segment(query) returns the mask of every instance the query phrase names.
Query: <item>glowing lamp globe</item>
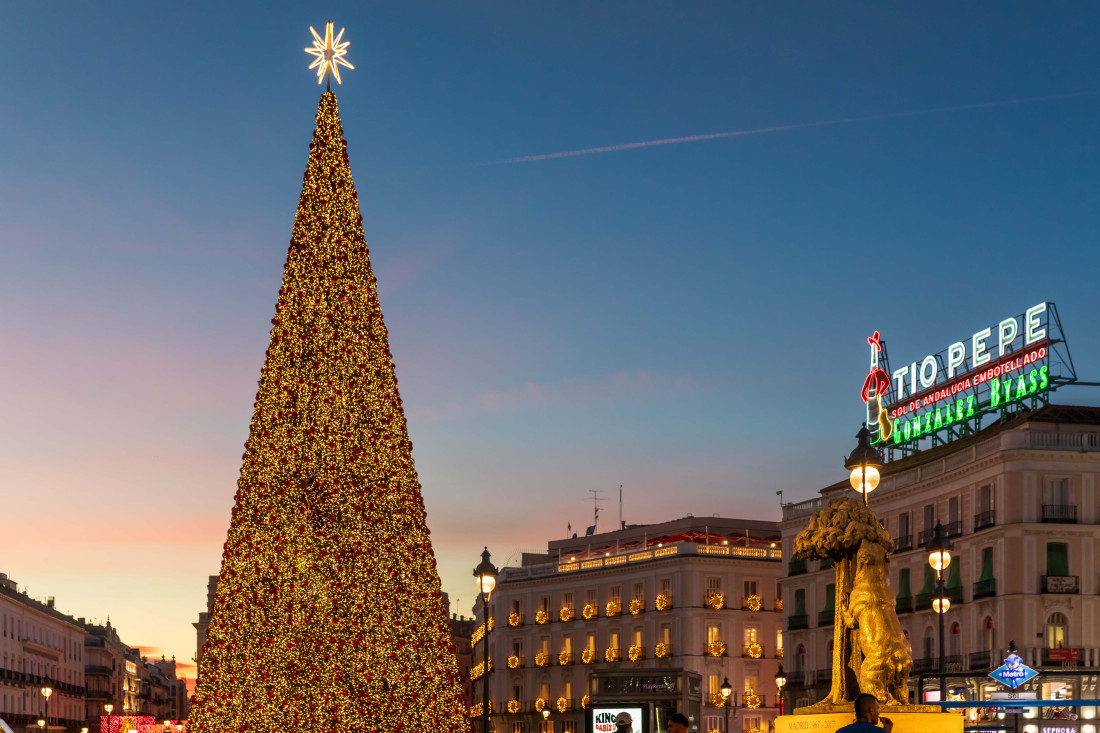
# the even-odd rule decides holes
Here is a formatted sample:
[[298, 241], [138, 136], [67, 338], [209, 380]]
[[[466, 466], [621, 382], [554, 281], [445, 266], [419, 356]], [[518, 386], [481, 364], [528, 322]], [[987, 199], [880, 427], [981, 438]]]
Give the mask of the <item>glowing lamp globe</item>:
[[929, 555], [929, 563], [933, 569], [940, 571], [944, 570], [950, 565], [951, 559], [951, 552], [945, 549], [939, 549], [932, 551]]
[[854, 490], [862, 494], [872, 491], [877, 487], [880, 481], [880, 475], [878, 470], [873, 466], [859, 467], [852, 470], [850, 477], [850, 483]]
[[484, 600], [487, 604], [492, 591], [495, 587], [498, 570], [490, 561], [490, 554], [486, 547], [482, 554], [482, 561], [474, 570], [475, 583]]
[[732, 687], [729, 682], [727, 677], [723, 679], [723, 683], [720, 689], [724, 697], [728, 699], [732, 692]]
[[935, 612], [942, 614], [947, 612], [950, 608], [950, 599], [946, 597], [937, 597], [932, 600], [932, 605]]

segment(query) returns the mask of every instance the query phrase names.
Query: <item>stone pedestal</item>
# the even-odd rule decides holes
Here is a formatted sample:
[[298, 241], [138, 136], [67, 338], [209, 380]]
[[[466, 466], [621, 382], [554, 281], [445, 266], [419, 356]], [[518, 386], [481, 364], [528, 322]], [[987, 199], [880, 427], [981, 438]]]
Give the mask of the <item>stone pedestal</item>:
[[[964, 719], [961, 714], [950, 712], [906, 712], [884, 711], [883, 715], [893, 721], [893, 733], [963, 733]], [[774, 729], [775, 733], [831, 733], [855, 721], [853, 712], [824, 713], [801, 715], [787, 715], [775, 718]]]

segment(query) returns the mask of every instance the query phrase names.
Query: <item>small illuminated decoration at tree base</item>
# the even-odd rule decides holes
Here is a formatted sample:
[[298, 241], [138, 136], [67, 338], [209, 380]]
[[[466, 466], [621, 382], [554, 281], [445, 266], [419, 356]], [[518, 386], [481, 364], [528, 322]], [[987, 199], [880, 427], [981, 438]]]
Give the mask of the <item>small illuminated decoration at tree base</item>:
[[322, 94], [259, 385], [189, 721], [190, 733], [371, 731], [466, 732], [469, 725], [404, 411], [370, 261], [335, 94]]

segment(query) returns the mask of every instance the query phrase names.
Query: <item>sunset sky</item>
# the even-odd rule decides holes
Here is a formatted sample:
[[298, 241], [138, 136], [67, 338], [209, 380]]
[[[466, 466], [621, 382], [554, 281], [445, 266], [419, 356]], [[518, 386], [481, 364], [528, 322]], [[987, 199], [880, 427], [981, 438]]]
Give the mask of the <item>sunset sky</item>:
[[[485, 2], [328, 3], [7, 2], [1, 9], [0, 142], [0, 508], [0, 571], [73, 615], [112, 620], [126, 642], [190, 660], [196, 651], [192, 623], [205, 605], [206, 578], [217, 571], [321, 89], [302, 50], [328, 19], [351, 41], [343, 85], [336, 90], [442, 579], [457, 612], [470, 613], [474, 567], [485, 544], [502, 565], [592, 522], [591, 489], [605, 492], [601, 531], [618, 522], [618, 485], [628, 523], [656, 522], [688, 514], [779, 518], [777, 490], [796, 501], [839, 479], [864, 411], [857, 394], [867, 367], [866, 336], [879, 329], [898, 362], [916, 360], [1046, 299], [1057, 303], [1080, 379], [1100, 381], [1100, 246], [1100, 5], [1013, 3]], [[1098, 390], [1074, 386], [1056, 395], [1059, 402], [1100, 404]]]

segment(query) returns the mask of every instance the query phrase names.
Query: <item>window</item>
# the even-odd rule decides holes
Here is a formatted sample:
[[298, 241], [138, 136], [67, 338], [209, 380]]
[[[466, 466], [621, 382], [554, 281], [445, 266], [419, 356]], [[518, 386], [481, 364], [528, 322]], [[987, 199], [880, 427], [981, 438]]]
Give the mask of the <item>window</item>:
[[1067, 639], [1068, 620], [1064, 614], [1057, 612], [1048, 617], [1046, 639], [1048, 648], [1053, 649], [1058, 649], [1065, 648]]
[[926, 505], [923, 509], [923, 530], [929, 532], [934, 529], [935, 521], [935, 505]]
[[609, 590], [609, 600], [615, 602], [621, 602], [621, 586], [612, 586]]
[[671, 597], [672, 593], [672, 579], [667, 577], [660, 580], [660, 594], [665, 595]]
[[950, 654], [954, 656], [959, 656], [961, 653], [961, 628], [960, 623], [956, 622], [952, 624], [950, 634]]
[[708, 644], [720, 641], [720, 627], [716, 625], [712, 625], [707, 627], [707, 640]]
[[715, 674], [708, 675], [708, 695], [720, 695], [720, 689], [721, 685], [719, 676]]
[[899, 537], [904, 538], [908, 537], [911, 533], [910, 518], [911, 517], [910, 513], [906, 512], [898, 515], [898, 527]]
[[902, 568], [899, 572], [898, 593], [897, 598], [911, 598], [910, 581], [910, 568]]
[[778, 629], [776, 633], [776, 654], [777, 658], [783, 658], [783, 633], [782, 629]]
[[573, 609], [574, 607], [574, 595], [572, 591], [563, 593], [562, 602], [562, 608]]
[[955, 525], [953, 524], [959, 521], [960, 511], [960, 503], [958, 497], [952, 497], [949, 499], [948, 510], [948, 518], [949, 524]]
[[540, 652], [544, 654], [549, 654], [549, 636], [544, 636], [540, 638]]
[[670, 644], [670, 625], [664, 624], [661, 628], [661, 639], [666, 645]]
[[757, 589], [757, 581], [753, 580], [744, 580], [744, 596], [747, 597], [758, 594]]
[[979, 489], [978, 496], [979, 512], [984, 513], [991, 511], [993, 508], [992, 486], [987, 484], [980, 487]]
[[586, 650], [594, 651], [596, 647], [596, 640], [595, 633], [589, 632], [586, 638]]
[[575, 721], [569, 720], [562, 720], [561, 723], [561, 727], [562, 733], [576, 733], [575, 726]]
[[1049, 542], [1046, 546], [1046, 576], [1065, 577], [1070, 576], [1069, 569], [1068, 544], [1059, 542]]
[[550, 600], [549, 596], [542, 596], [540, 604], [540, 610], [545, 613], [549, 613], [550, 604]]
[[781, 582], [777, 581], [775, 588], [775, 597], [777, 601], [781, 602], [783, 597], [782, 586]]
[[803, 587], [795, 590], [795, 607], [793, 615], [798, 616], [802, 616], [806, 615], [805, 600], [806, 591]]
[[563, 697], [567, 700], [572, 700], [572, 684], [569, 680], [564, 683], [563, 693]]
[[934, 647], [935, 642], [932, 630], [929, 627], [925, 632], [923, 640], [923, 658], [927, 660], [935, 658]]
[[745, 731], [750, 731], [755, 730], [759, 731], [763, 729], [761, 725], [761, 717], [756, 716], [745, 717], [744, 728]]
[[708, 594], [714, 592], [721, 592], [722, 585], [720, 577], [708, 577], [706, 580], [706, 590]]
[[597, 604], [597, 589], [586, 589], [586, 605], [590, 605], [595, 607]]
[[744, 629], [744, 644], [746, 647], [759, 641], [759, 629], [755, 626], [746, 626]]
[[521, 639], [516, 639], [518, 640], [513, 640], [512, 646], [512, 650], [513, 654], [521, 659], [523, 658], [523, 644]]
[[758, 686], [758, 679], [756, 675], [746, 675], [744, 678], [744, 691], [747, 693], [756, 691]]
[[983, 626], [982, 640], [983, 644], [983, 651], [992, 651], [994, 648], [994, 643], [995, 639], [994, 634], [994, 623], [991, 617], [986, 617]]
[[619, 631], [611, 631], [609, 635], [609, 648], [614, 649], [620, 649], [619, 640]]
[[567, 654], [572, 654], [572, 635], [565, 635], [563, 638], [563, 647], [562, 651]]
[[633, 584], [633, 600], [644, 601], [645, 596], [644, 591], [644, 583], [638, 583]]
[[1064, 506], [1069, 504], [1069, 478], [1057, 478], [1055, 479], [1047, 479], [1044, 490], [1044, 504], [1051, 506]]

